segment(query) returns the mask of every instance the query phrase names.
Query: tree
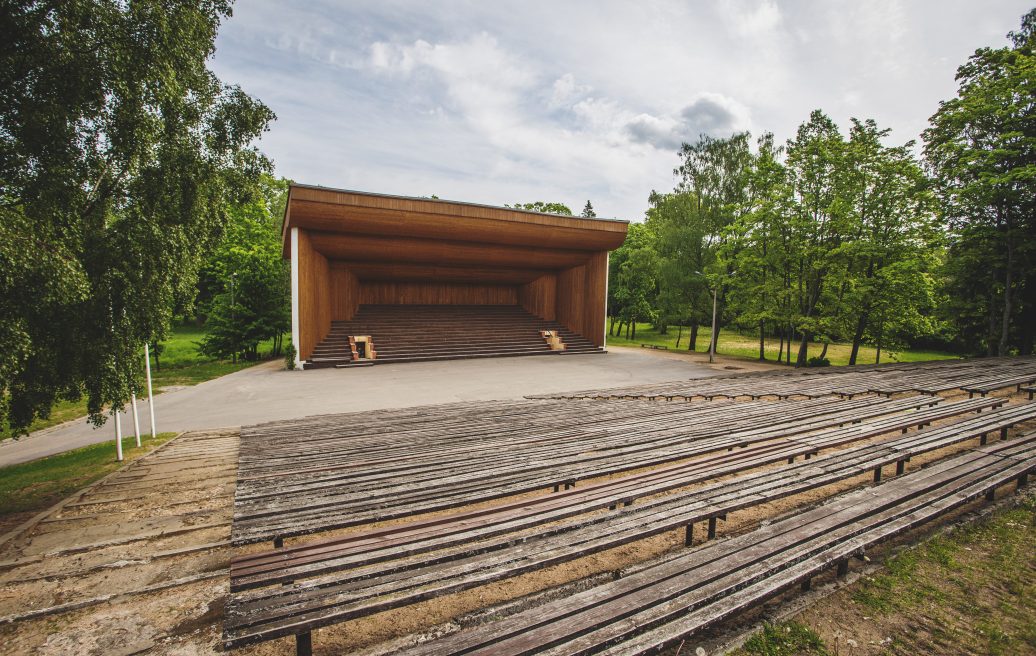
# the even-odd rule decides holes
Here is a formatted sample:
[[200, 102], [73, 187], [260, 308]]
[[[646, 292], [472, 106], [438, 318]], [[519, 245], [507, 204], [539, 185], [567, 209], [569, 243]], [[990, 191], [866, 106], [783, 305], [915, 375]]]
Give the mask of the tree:
[[596, 218], [596, 214], [590, 201], [588, 199], [582, 211], [581, 216], [585, 218]]
[[1006, 355], [1014, 347], [1025, 353], [1032, 353], [1036, 330], [1036, 131], [1036, 8], [1023, 17], [1020, 31], [1010, 33], [1011, 47], [981, 48], [957, 71], [958, 97], [941, 103], [924, 134], [926, 159], [937, 177], [939, 197], [950, 230], [949, 285], [960, 332], [985, 343], [987, 353]]
[[221, 358], [242, 356], [250, 361], [258, 358], [258, 343], [270, 339], [274, 340], [272, 356], [279, 355], [283, 333], [290, 329], [290, 270], [281, 253], [281, 222], [289, 182], [264, 176], [262, 182], [263, 193], [250, 202], [231, 207], [230, 222], [223, 241], [206, 263], [205, 274], [214, 283], [215, 293], [208, 305], [204, 339], [200, 350], [207, 355]]
[[712, 225], [699, 212], [699, 204], [696, 196], [688, 191], [675, 191], [669, 194], [663, 194], [653, 191], [650, 196], [645, 225], [655, 239], [651, 242], [659, 257], [657, 271], [659, 290], [657, 297], [656, 325], [663, 334], [671, 323], [691, 325], [691, 334], [687, 345], [691, 351], [695, 348], [699, 324], [708, 323], [711, 314], [711, 294], [703, 277], [697, 274], [713, 264], [716, 256], [713, 242], [714, 232]]
[[564, 204], [559, 202], [549, 202], [537, 201], [529, 203], [516, 203], [513, 205], [505, 205], [505, 207], [510, 207], [517, 209], [558, 215], [573, 216], [571, 209]]
[[269, 162], [251, 145], [274, 117], [271, 110], [236, 87], [224, 85], [206, 68], [220, 21], [230, 14], [230, 2], [178, 3], [69, 0], [61, 3], [22, 2], [6, 9], [0, 82], [0, 338], [6, 346], [0, 354], [0, 419], [21, 430], [37, 417], [46, 417], [56, 399], [78, 400], [85, 393], [92, 420], [101, 424], [105, 405], [122, 406], [139, 381], [143, 344], [163, 338], [176, 303], [189, 303], [203, 258], [220, 237], [231, 204], [247, 200], [259, 173], [269, 169]]

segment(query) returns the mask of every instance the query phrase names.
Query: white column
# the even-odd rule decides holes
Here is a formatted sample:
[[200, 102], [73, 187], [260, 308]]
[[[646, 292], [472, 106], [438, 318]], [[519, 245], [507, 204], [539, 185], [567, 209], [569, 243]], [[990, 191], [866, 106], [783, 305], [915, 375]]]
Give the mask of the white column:
[[119, 409], [113, 407], [112, 411], [115, 419], [116, 439], [117, 461], [121, 462], [124, 459], [123, 454], [122, 437], [121, 418]]
[[302, 364], [300, 349], [300, 322], [299, 283], [299, 236], [297, 227], [291, 227], [290, 253], [291, 265], [291, 305], [292, 317], [291, 321], [292, 341], [296, 351], [295, 362], [296, 369]]
[[140, 432], [136, 397], [135, 392], [131, 392], [132, 417], [133, 418], [136, 446], [141, 448], [141, 436]]
[[149, 352], [149, 345], [145, 342], [145, 359], [148, 401], [150, 416], [151, 434], [152, 438], [156, 437], [155, 415], [154, 410], [152, 388], [152, 383]]
[[607, 308], [609, 288], [610, 260], [610, 251], [606, 255], [605, 282], [604, 300], [605, 308], [603, 332], [604, 337], [603, 342], [603, 349], [607, 350], [608, 328], [609, 321], [607, 312], [608, 308]]

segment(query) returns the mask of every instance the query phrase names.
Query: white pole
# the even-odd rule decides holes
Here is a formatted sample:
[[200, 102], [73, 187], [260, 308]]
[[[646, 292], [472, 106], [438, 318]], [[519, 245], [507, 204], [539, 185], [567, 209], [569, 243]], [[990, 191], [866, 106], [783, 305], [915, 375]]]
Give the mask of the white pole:
[[717, 300], [718, 284], [714, 289], [713, 309], [712, 320], [712, 329], [710, 341], [709, 360], [710, 364], [714, 362], [715, 352], [715, 348], [717, 340]]
[[133, 419], [136, 443], [137, 448], [141, 447], [141, 436], [140, 432], [136, 397], [135, 392], [131, 392], [132, 413]]
[[145, 360], [148, 398], [148, 402], [150, 414], [151, 435], [153, 439], [156, 437], [155, 416], [153, 403], [152, 384], [149, 353], [149, 347], [147, 343], [145, 343]]
[[300, 330], [299, 263], [299, 230], [296, 226], [291, 228], [290, 256], [291, 296], [292, 322], [292, 342], [296, 350], [295, 363], [295, 368], [300, 369], [302, 364], [301, 353]]
[[120, 410], [113, 407], [112, 411], [115, 419], [116, 437], [117, 459], [119, 462], [123, 461], [122, 435]]

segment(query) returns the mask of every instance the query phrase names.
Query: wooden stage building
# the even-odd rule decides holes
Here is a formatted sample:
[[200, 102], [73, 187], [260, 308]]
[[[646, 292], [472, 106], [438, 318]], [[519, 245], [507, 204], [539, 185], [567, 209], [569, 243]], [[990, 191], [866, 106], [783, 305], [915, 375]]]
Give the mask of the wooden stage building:
[[609, 251], [623, 244], [628, 226], [626, 221], [572, 217], [435, 199], [401, 197], [292, 184], [286, 206], [283, 235], [284, 255], [291, 260], [292, 334], [299, 365], [305, 368], [443, 359], [604, 351]]

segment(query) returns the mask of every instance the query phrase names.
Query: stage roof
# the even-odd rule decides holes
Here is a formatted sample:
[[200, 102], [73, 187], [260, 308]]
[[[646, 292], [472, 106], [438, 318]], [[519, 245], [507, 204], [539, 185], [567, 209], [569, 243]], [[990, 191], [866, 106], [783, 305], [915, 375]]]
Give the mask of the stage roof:
[[303, 185], [291, 185], [285, 213], [284, 228], [284, 256], [289, 257], [288, 237], [293, 226], [307, 230], [314, 248], [336, 266], [348, 268], [362, 280], [404, 281], [438, 281], [522, 284], [551, 271], [557, 271], [583, 264], [592, 253], [612, 250], [624, 243], [628, 221], [565, 216], [453, 201], [376, 194]]

